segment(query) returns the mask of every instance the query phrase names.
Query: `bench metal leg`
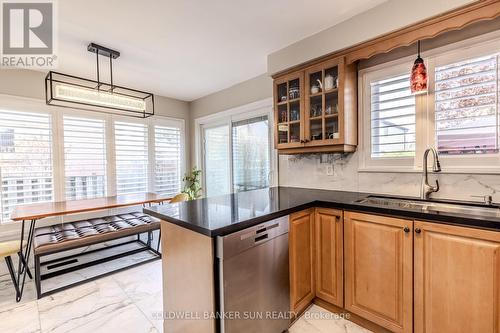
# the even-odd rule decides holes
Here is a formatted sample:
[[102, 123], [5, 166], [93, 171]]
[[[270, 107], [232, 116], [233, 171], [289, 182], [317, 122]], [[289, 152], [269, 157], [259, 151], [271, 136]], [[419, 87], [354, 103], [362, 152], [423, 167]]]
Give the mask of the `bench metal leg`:
[[40, 256], [36, 255], [34, 255], [35, 275], [35, 283], [37, 295], [37, 299], [40, 299], [41, 297], [41, 284], [40, 265]]
[[[54, 254], [59, 252], [39, 254], [34, 253], [35, 269], [35, 282], [38, 300], [39, 298], [52, 294], [101, 277], [149, 262], [160, 259], [161, 255], [154, 247], [150, 246], [153, 238], [152, 237], [154, 231], [146, 232], [149, 241], [149, 245], [140, 239], [127, 241], [123, 243], [108, 246], [88, 251], [44, 261], [42, 257]], [[105, 273], [86, 278], [80, 281], [42, 292], [42, 281], [48, 279], [85, 268], [104, 263], [110, 261], [125, 257], [145, 251], [149, 252], [153, 255], [151, 258], [129, 265], [117, 269], [113, 269]], [[73, 259], [82, 256], [95, 252], [99, 252], [111, 248], [126, 245], [133, 243], [139, 243], [141, 247], [90, 261], [81, 263], [64, 268], [59, 268], [53, 271], [42, 273], [42, 267], [48, 267], [44, 271], [51, 268], [49, 266], [69, 259]]]
[[161, 229], [159, 229], [158, 232], [158, 236], [157, 249], [156, 249], [159, 253], [160, 248], [161, 238]]

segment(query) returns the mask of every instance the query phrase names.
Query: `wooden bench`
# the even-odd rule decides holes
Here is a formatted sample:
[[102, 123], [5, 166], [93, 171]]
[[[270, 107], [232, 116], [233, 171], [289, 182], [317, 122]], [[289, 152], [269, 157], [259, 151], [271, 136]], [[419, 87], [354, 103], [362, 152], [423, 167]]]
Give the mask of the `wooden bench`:
[[[152, 232], [160, 229], [160, 220], [140, 212], [129, 213], [90, 219], [38, 228], [35, 229], [33, 243], [35, 266], [35, 280], [38, 298], [46, 295], [101, 276], [116, 272], [116, 269], [79, 282], [68, 285], [42, 293], [41, 286], [41, 281], [50, 278], [133, 254], [144, 251], [152, 252], [153, 256], [149, 261], [161, 258], [159, 251], [159, 238], [156, 249], [152, 247]], [[41, 258], [45, 256], [102, 243], [113, 240], [125, 238], [138, 235], [135, 239], [94, 250], [86, 251], [42, 262]], [[129, 244], [136, 242], [141, 246], [137, 248], [83, 263], [78, 263], [78, 257], [113, 247]], [[140, 234], [147, 234], [147, 242], [141, 241]], [[44, 265], [47, 269], [46, 273], [40, 275], [41, 269]], [[132, 267], [130, 265], [119, 270]]]

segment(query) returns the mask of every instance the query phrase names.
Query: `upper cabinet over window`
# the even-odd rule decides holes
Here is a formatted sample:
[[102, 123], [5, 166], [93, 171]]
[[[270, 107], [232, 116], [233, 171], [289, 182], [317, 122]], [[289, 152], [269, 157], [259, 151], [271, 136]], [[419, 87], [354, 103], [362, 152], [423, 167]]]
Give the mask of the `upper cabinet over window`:
[[276, 78], [274, 84], [275, 132], [276, 146], [280, 154], [308, 153], [319, 152], [354, 152], [357, 144], [357, 102], [356, 69], [355, 65], [346, 65], [343, 56], [320, 63], [299, 71]]

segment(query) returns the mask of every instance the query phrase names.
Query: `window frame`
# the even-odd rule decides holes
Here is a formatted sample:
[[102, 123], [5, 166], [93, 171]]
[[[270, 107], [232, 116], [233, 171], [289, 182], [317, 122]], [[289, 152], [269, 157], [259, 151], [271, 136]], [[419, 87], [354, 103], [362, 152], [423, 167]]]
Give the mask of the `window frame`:
[[[3, 96], [0, 96], [0, 101], [1, 105], [0, 110], [2, 110], [20, 113], [38, 114], [42, 115], [47, 116], [48, 121], [50, 126], [51, 138], [51, 161], [52, 171], [51, 178], [52, 190], [51, 197], [52, 199], [48, 201], [32, 202], [33, 204], [38, 203], [46, 203], [55, 201], [57, 196], [58, 188], [55, 182], [56, 178], [55, 176], [57, 171], [56, 168], [55, 157], [56, 153], [55, 149], [54, 126], [54, 118], [52, 114], [42, 111], [36, 108], [36, 105], [31, 105], [27, 108], [22, 108], [14, 103], [11, 104], [12, 100], [4, 100]], [[2, 190], [0, 187], [0, 210], [2, 210], [0, 213], [0, 227], [7, 224], [14, 223], [9, 219], [3, 220], [3, 205], [1, 196], [2, 194]], [[2, 186], [1, 182], [0, 186]]]
[[[154, 146], [150, 146], [151, 140], [151, 124], [147, 119], [144, 123], [140, 118], [134, 118], [123, 116], [115, 117], [117, 116], [111, 116], [110, 121], [112, 123], [113, 131], [113, 137], [114, 149], [112, 153], [114, 160], [113, 172], [113, 176], [115, 183], [114, 190], [115, 188], [115, 195], [117, 195], [118, 185], [117, 179], [116, 142], [116, 122], [123, 123], [145, 125], [146, 131], [146, 135], [145, 142], [147, 151], [145, 155], [147, 157], [146, 166], [146, 192], [152, 191], [153, 188], [150, 175], [152, 161], [151, 160], [152, 155], [150, 151], [154, 151]], [[140, 193], [138, 192], [130, 192], [129, 194]]]
[[[184, 119], [158, 115], [144, 119], [116, 115], [61, 107], [48, 106], [43, 100], [32, 98], [0, 94], [0, 109], [22, 112], [47, 114], [50, 118], [52, 129], [52, 162], [53, 172], [52, 176], [53, 186], [53, 198], [52, 202], [65, 201], [65, 181], [64, 126], [63, 117], [68, 116], [105, 120], [106, 162], [106, 196], [116, 196], [116, 171], [115, 144], [114, 121], [120, 121], [142, 123], [148, 126], [148, 184], [147, 192], [155, 192], [154, 175], [155, 152], [154, 141], [154, 125], [176, 127], [180, 129], [180, 156], [181, 162], [180, 179], [182, 189], [182, 177], [186, 171], [185, 123]], [[2, 221], [0, 218], [0, 226], [16, 224], [10, 220]]]
[[167, 117], [161, 117], [161, 119], [155, 119], [155, 121], [151, 121], [149, 131], [150, 135], [148, 137], [148, 145], [153, 148], [148, 150], [150, 155], [148, 159], [149, 163], [148, 168], [148, 173], [150, 174], [148, 186], [152, 191], [157, 192], [156, 177], [156, 143], [155, 139], [156, 137], [155, 126], [179, 128], [180, 134], [179, 132], [180, 138], [179, 146], [180, 156], [180, 167], [179, 171], [180, 181], [180, 188], [182, 191], [183, 185], [182, 179], [186, 171], [186, 164], [185, 141], [185, 124], [184, 120]]
[[[414, 56], [406, 57], [361, 70], [358, 74], [358, 85], [359, 119], [358, 123], [360, 144], [358, 148], [359, 154], [358, 172], [422, 172], [422, 158], [425, 148], [436, 146], [435, 127], [435, 85], [435, 68], [441, 66], [500, 52], [500, 31], [491, 33], [454, 43], [425, 52], [421, 55], [427, 67], [429, 80], [429, 91], [425, 94], [415, 95], [416, 101], [416, 146], [414, 158], [391, 158], [375, 159], [371, 157], [371, 130], [370, 126], [371, 116], [370, 108], [371, 100], [370, 82], [381, 78], [395, 76], [402, 73], [409, 73]], [[442, 173], [496, 174], [500, 174], [500, 153], [488, 155], [440, 155], [442, 169]], [[500, 112], [500, 103], [497, 103], [497, 112]], [[500, 86], [500, 80], [496, 83]]]
[[[104, 121], [104, 139], [105, 137], [104, 145], [106, 162], [105, 175], [106, 181], [106, 185], [104, 190], [106, 195], [109, 195], [109, 182], [110, 174], [108, 158], [109, 158], [108, 147], [108, 142], [110, 141], [107, 130], [108, 126], [108, 121], [104, 114], [100, 114], [96, 116], [80, 110], [79, 109], [76, 113], [75, 110], [65, 110], [55, 117], [58, 122], [57, 134], [59, 135], [55, 141], [58, 140], [60, 144], [58, 148], [61, 148], [60, 155], [61, 153], [62, 158], [57, 161], [54, 160], [53, 163], [60, 163], [60, 172], [62, 179], [66, 183], [66, 162], [64, 148], [65, 150], [64, 130], [64, 118], [65, 116], [77, 118], [88, 119], [98, 119]], [[66, 187], [64, 182], [61, 191], [61, 200], [66, 200]]]
[[[428, 65], [428, 71], [433, 74], [429, 76], [429, 85], [427, 115], [428, 128], [427, 129], [428, 146], [436, 146], [435, 115], [434, 111], [435, 103], [435, 77], [434, 75], [436, 67], [444, 66], [450, 64], [455, 63], [474, 58], [500, 53], [500, 40], [498, 39], [476, 44], [468, 43], [457, 49], [444, 52], [429, 58]], [[476, 170], [480, 173], [500, 173], [500, 152], [496, 154], [487, 154], [483, 155], [479, 154], [453, 155], [440, 155], [443, 167], [447, 171], [458, 171], [470, 169], [470, 171]], [[499, 64], [497, 64], [497, 133], [499, 141], [500, 139], [500, 128], [498, 122], [500, 115], [500, 104], [498, 90], [500, 89]], [[420, 161], [417, 166], [422, 169], [422, 162]]]
[[[411, 172], [415, 170], [414, 163], [415, 157], [391, 157], [373, 158], [371, 155], [371, 122], [372, 118], [371, 105], [371, 83], [374, 82], [409, 73], [408, 62], [411, 58], [407, 57], [403, 60], [393, 61], [359, 71], [358, 92], [359, 90], [359, 129], [359, 149], [360, 153], [358, 171], [378, 171]], [[418, 156], [419, 138], [418, 132], [419, 126], [418, 116], [420, 112], [419, 107], [418, 100], [420, 96], [415, 96], [416, 100], [415, 111], [416, 143], [415, 156]]]
[[226, 185], [230, 190], [230, 194], [232, 191], [232, 187], [233, 171], [232, 173], [233, 162], [231, 157], [232, 155], [231, 122], [223, 121], [217, 121], [201, 125], [201, 141], [202, 139], [201, 147], [202, 151], [201, 170], [203, 170], [202, 175], [202, 190], [205, 196], [207, 194], [207, 185], [206, 174], [205, 170], [207, 169], [205, 155], [206, 157], [206, 150], [205, 146], [206, 142], [206, 130], [218, 128], [223, 127], [227, 127], [227, 133], [228, 138], [227, 145], [228, 158], [226, 167], [228, 168], [229, 174], [227, 179], [228, 183]]
[[204, 151], [204, 129], [209, 128], [218, 127], [224, 125], [228, 125], [229, 145], [229, 171], [230, 169], [229, 185], [230, 193], [233, 193], [233, 165], [232, 158], [233, 154], [232, 149], [232, 123], [238, 121], [263, 116], [267, 116], [269, 125], [269, 138], [270, 142], [269, 146], [270, 154], [269, 187], [278, 186], [278, 154], [275, 146], [273, 129], [275, 124], [273, 111], [272, 98], [265, 99], [202, 117], [194, 119], [195, 137], [195, 165], [202, 170], [202, 184], [203, 194], [206, 194], [205, 187], [206, 189]]

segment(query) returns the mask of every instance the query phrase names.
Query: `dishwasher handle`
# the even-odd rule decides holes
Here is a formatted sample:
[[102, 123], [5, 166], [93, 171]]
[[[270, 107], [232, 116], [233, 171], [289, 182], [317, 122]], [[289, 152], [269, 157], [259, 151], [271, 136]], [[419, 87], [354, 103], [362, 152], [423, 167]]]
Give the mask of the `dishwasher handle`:
[[254, 243], [257, 243], [264, 240], [268, 239], [269, 234], [265, 233], [267, 234], [263, 234], [254, 238]]

